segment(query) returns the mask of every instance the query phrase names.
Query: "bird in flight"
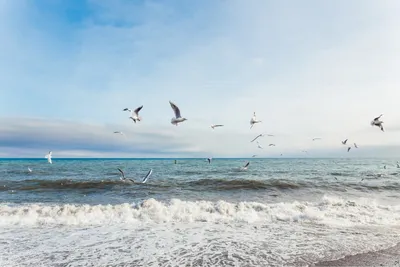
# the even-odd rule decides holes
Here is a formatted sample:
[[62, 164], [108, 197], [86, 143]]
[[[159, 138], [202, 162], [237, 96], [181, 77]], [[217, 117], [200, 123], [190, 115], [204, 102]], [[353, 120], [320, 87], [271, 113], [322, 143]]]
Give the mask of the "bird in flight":
[[346, 144], [348, 140], [347, 138], [346, 140], [342, 141], [342, 144], [345, 145], [346, 145]]
[[141, 121], [142, 118], [139, 116], [139, 112], [143, 107], [143, 105], [139, 107], [134, 110], [132, 110], [128, 108], [123, 109], [123, 111], [127, 111], [131, 112], [131, 116], [129, 118], [133, 120], [136, 124], [137, 121]]
[[376, 126], [380, 128], [382, 132], [383, 131], [384, 131], [383, 125], [382, 125], [383, 123], [384, 122], [379, 119], [384, 115], [382, 113], [381, 115], [373, 119], [375, 120], [371, 121], [371, 126]]
[[45, 154], [45, 159], [46, 157], [48, 161], [51, 165], [52, 163], [52, 151], [48, 151], [50, 152], [46, 155]]
[[257, 144], [259, 149], [263, 149], [263, 148], [257, 140]]
[[[123, 176], [119, 179], [125, 182], [129, 182], [134, 183], [136, 182], [132, 179], [128, 178], [126, 178], [124, 173], [119, 167], [118, 169], [121, 174]], [[152, 174], [152, 170], [151, 168], [143, 179], [142, 177], [142, 182], [140, 183], [146, 183], [148, 179], [151, 175]]]
[[241, 170], [247, 170], [249, 166], [250, 162], [247, 162], [242, 168], [241, 166]]
[[250, 129], [253, 128], [254, 124], [263, 122], [261, 120], [257, 120], [255, 111], [253, 114], [253, 116], [250, 121], [250, 125], [251, 125]]
[[180, 110], [175, 104], [170, 101], [169, 102], [170, 104], [172, 109], [173, 109], [175, 116], [176, 117], [171, 119], [171, 124], [178, 126], [178, 123], [180, 123], [187, 120], [186, 118], [182, 118], [181, 115]]
[[218, 124], [215, 124], [211, 125], [212, 130], [213, 129], [217, 127], [222, 127], [225, 125]]

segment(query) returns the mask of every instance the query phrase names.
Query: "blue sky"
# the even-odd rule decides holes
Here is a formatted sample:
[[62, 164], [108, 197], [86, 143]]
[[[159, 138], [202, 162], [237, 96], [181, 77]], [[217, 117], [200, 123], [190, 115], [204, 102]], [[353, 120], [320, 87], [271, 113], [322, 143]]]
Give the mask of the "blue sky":
[[[0, 1], [0, 72], [0, 122], [0, 157], [40, 157], [51, 149], [56, 157], [160, 157], [203, 157], [280, 156], [304, 156], [300, 150], [309, 150], [309, 156], [400, 156], [400, 110], [398, 102], [400, 98], [400, 54], [398, 50], [400, 46], [400, 3], [396, 1], [355, 0], [351, 1], [289, 1], [245, 0], [166, 1], [90, 0], [84, 1], [38, 0]], [[168, 100], [175, 102], [188, 120], [177, 127], [170, 124], [172, 113]], [[134, 125], [122, 108], [145, 105], [141, 113], [143, 121]], [[384, 112], [385, 134], [370, 126], [371, 119]], [[263, 150], [248, 141], [263, 131], [277, 136], [260, 139]], [[361, 148], [348, 154], [340, 141], [347, 138]], [[254, 110], [263, 122], [250, 130], [248, 124]], [[212, 132], [209, 126], [214, 123], [226, 125]], [[126, 138], [111, 134], [117, 130], [125, 131]], [[321, 137], [320, 142], [311, 142], [312, 137]], [[268, 147], [268, 143], [275, 143], [277, 147]]]

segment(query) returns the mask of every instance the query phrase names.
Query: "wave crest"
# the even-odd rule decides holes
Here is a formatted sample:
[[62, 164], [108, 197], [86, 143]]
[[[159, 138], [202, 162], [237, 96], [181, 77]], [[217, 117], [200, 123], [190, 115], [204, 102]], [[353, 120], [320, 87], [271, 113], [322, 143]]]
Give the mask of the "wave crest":
[[331, 225], [398, 225], [400, 221], [400, 206], [385, 206], [379, 205], [370, 199], [346, 200], [339, 198], [325, 196], [320, 202], [314, 202], [269, 203], [247, 202], [231, 203], [221, 200], [216, 202], [204, 201], [185, 201], [178, 199], [173, 199], [166, 203], [153, 199], [149, 199], [137, 204], [101, 205], [53, 205], [35, 204], [16, 206], [11, 206], [4, 204], [0, 205], [0, 225], [74, 225], [111, 224], [126, 223], [131, 224], [177, 222], [189, 223], [194, 222], [227, 223], [233, 222], [252, 223], [267, 223], [279, 221], [294, 222], [302, 222], [306, 221]]

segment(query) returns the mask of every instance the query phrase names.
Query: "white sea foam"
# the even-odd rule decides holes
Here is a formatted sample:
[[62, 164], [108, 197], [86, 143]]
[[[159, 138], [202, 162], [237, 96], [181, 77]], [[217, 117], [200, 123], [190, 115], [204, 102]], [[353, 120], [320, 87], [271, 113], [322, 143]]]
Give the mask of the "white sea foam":
[[154, 199], [148, 199], [138, 204], [100, 205], [73, 205], [69, 204], [58, 205], [33, 204], [17, 206], [0, 205], [0, 225], [91, 225], [118, 224], [122, 223], [136, 225], [143, 223], [186, 222], [184, 223], [197, 222], [224, 223], [234, 222], [241, 223], [267, 223], [281, 221], [298, 223], [303, 222], [311, 222], [319, 224], [343, 226], [364, 225], [400, 225], [400, 206], [379, 205], [376, 201], [369, 199], [345, 200], [341, 198], [324, 196], [321, 201], [314, 203], [310, 202], [270, 203], [245, 202], [231, 203], [222, 200], [217, 202], [201, 201], [192, 202], [173, 199], [167, 203], [161, 202]]
[[151, 199], [138, 204], [104, 205], [71, 205], [51, 206], [42, 204], [14, 206], [0, 205], [0, 220], [3, 230], [0, 234], [0, 249], [3, 253], [0, 266], [36, 266], [40, 265], [99, 266], [265, 266], [298, 265], [303, 266], [322, 259], [338, 258], [350, 253], [359, 253], [388, 247], [399, 241], [400, 206], [381, 205], [372, 199], [362, 199], [348, 200], [336, 197], [326, 196], [317, 202], [264, 203], [248, 202], [230, 203], [225, 201], [211, 202], [203, 201], [193, 202], [174, 199], [166, 203]]

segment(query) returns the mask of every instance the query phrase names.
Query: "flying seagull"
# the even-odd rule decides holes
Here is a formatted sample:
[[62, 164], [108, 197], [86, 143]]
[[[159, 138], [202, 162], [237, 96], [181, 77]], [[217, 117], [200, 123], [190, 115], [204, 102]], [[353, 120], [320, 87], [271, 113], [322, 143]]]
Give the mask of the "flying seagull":
[[260, 134], [258, 135], [253, 139], [249, 142], [254, 142], [256, 140], [260, 137], [264, 137], [266, 135], [271, 137], [275, 136], [271, 134]]
[[250, 121], [250, 126], [251, 124], [250, 130], [254, 125], [254, 124], [263, 122], [261, 120], [257, 120], [256, 118], [256, 114], [254, 111], [253, 116]]
[[269, 144], [269, 146], [277, 146], [274, 144]]
[[358, 148], [357, 144], [355, 143], [354, 142], [354, 147], [357, 148]]
[[257, 140], [257, 144], [259, 149], [263, 149], [263, 148]]
[[258, 155], [252, 155], [253, 158], [257, 156]]
[[179, 108], [173, 103], [170, 100], [169, 102], [175, 114], [175, 118], [172, 118], [171, 120], [171, 124], [178, 126], [178, 123], [180, 123], [188, 119], [184, 118], [182, 118], [180, 112]]
[[348, 140], [347, 138], [346, 140], [342, 141], [342, 144], [345, 145], [346, 145], [346, 144]]
[[351, 147], [348, 147], [347, 151], [348, 153], [351, 149]]
[[[122, 175], [122, 177], [120, 177], [120, 181], [121, 180], [125, 182], [130, 181], [128, 182], [134, 183], [136, 182], [132, 179], [128, 178], [126, 178], [124, 173], [119, 167], [118, 169]], [[148, 179], [151, 175], [152, 173], [152, 169], [150, 169], [144, 178], [143, 178], [141, 183], [146, 183]]]
[[119, 134], [124, 135], [124, 133], [120, 131], [115, 131], [112, 133], [116, 134]]
[[321, 138], [313, 138], [312, 141], [321, 140]]
[[381, 116], [383, 116], [383, 114], [381, 114], [381, 115], [373, 119], [375, 120], [371, 121], [371, 126], [376, 126], [380, 127], [381, 131], [385, 131], [384, 130], [382, 123], [383, 125], [383, 121], [380, 120]]
[[131, 112], [131, 116], [129, 118], [133, 120], [136, 124], [137, 121], [141, 121], [142, 118], [139, 116], [139, 112], [143, 107], [143, 105], [139, 107], [134, 110], [132, 110], [128, 108], [123, 109], [123, 111], [127, 111]]
[[212, 158], [207, 158], [208, 163], [210, 164], [212, 160]]
[[28, 170], [31, 174], [32, 170], [32, 169], [28, 167]]
[[251, 162], [247, 162], [242, 168], [241, 166], [241, 170], [247, 170], [250, 163]]
[[265, 134], [260, 134], [258, 135], [252, 140], [249, 142], [253, 142], [260, 137], [263, 137], [264, 135]]
[[222, 127], [225, 125], [218, 124], [215, 124], [211, 125], [212, 130], [213, 129], [217, 127]]
[[48, 161], [51, 165], [52, 163], [52, 151], [48, 151], [50, 152], [46, 155], [45, 154], [45, 159], [46, 157]]

